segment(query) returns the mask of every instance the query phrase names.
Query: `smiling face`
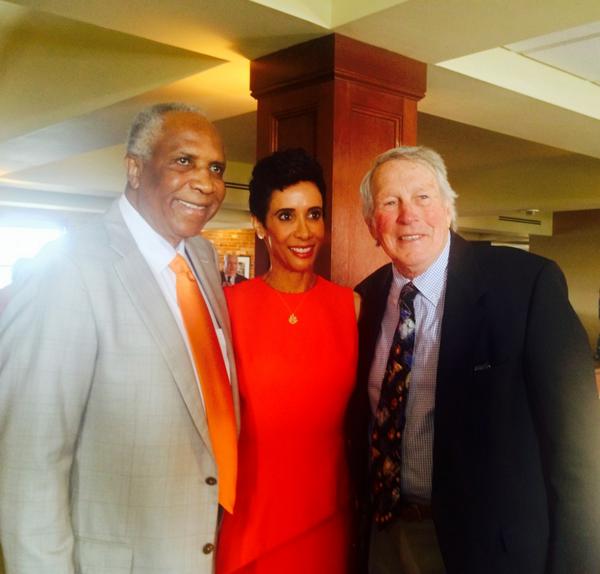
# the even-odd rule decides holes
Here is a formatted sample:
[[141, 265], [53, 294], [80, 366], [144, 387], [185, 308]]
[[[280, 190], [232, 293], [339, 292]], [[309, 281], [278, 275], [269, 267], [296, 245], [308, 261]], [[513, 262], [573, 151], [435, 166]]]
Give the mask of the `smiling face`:
[[369, 225], [372, 236], [379, 242], [398, 270], [406, 277], [413, 278], [425, 272], [441, 253], [448, 239], [451, 220], [450, 210], [440, 191], [434, 172], [427, 166], [419, 162], [407, 160], [390, 160], [378, 166], [373, 174], [371, 184], [374, 207], [373, 217]]
[[269, 253], [272, 272], [277, 273], [281, 272], [312, 273], [316, 257], [324, 239], [325, 231], [323, 216], [323, 199], [317, 187], [313, 182], [302, 181], [286, 188], [282, 191], [276, 190], [272, 193], [264, 225], [253, 216], [254, 226], [259, 236], [263, 236]]
[[215, 215], [223, 200], [225, 192], [224, 180], [225, 158], [221, 140], [213, 125], [200, 115], [189, 112], [170, 112], [164, 115], [161, 131], [154, 143], [151, 157], [147, 160], [134, 156], [127, 156], [128, 184], [126, 194], [130, 202], [151, 226], [172, 245], [176, 246], [183, 239], [198, 235], [206, 223]]

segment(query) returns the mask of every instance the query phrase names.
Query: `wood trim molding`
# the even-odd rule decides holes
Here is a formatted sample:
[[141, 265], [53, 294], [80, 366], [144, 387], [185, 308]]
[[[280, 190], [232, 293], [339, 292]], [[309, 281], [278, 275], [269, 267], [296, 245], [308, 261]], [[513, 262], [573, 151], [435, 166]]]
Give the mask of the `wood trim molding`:
[[400, 92], [418, 100], [424, 96], [426, 87], [426, 66], [422, 63], [404, 56], [336, 34], [327, 36], [288, 48], [252, 61], [250, 86], [252, 96], [258, 99], [271, 92], [334, 79], [345, 79], [393, 92]]

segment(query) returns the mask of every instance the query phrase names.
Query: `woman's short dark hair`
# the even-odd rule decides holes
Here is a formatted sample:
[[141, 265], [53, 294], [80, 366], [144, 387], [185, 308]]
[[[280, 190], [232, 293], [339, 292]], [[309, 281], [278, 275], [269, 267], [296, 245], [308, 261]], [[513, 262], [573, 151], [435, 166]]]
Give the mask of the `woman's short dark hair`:
[[326, 188], [321, 165], [302, 148], [293, 148], [276, 152], [258, 161], [253, 170], [249, 188], [250, 193], [249, 200], [250, 211], [264, 226], [272, 195], [274, 191], [282, 191], [291, 186], [302, 181], [313, 182], [319, 190], [325, 205], [325, 192]]

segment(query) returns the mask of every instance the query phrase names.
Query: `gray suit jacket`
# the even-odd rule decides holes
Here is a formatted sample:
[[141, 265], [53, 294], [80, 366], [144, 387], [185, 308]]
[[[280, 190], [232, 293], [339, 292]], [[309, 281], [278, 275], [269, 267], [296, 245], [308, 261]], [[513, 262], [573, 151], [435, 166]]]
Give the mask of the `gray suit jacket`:
[[[210, 574], [213, 569], [214, 546], [218, 522], [218, 488], [210, 478], [217, 475], [199, 390], [184, 341], [160, 289], [129, 232], [115, 203], [101, 221], [70, 234], [44, 251], [32, 276], [22, 283], [0, 318], [0, 534], [8, 574]], [[229, 325], [214, 250], [208, 241], [197, 238], [185, 243], [213, 310], [228, 342], [235, 410], [239, 421], [239, 408]]]

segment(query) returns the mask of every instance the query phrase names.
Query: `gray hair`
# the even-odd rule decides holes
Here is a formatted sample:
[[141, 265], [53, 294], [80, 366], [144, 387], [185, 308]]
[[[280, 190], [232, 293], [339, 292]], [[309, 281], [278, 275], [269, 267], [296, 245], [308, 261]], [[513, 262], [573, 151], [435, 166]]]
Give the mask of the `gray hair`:
[[146, 108], [139, 112], [135, 117], [130, 128], [127, 143], [127, 155], [135, 156], [145, 160], [149, 160], [152, 154], [152, 148], [162, 128], [164, 117], [168, 112], [188, 112], [195, 113], [203, 117], [202, 113], [198, 107], [189, 104], [178, 102], [170, 103], [159, 103]]
[[432, 149], [421, 146], [400, 146], [391, 149], [377, 156], [372, 166], [365, 175], [360, 185], [360, 193], [362, 201], [363, 215], [367, 223], [371, 223], [374, 213], [374, 206], [371, 185], [374, 172], [382, 164], [392, 160], [403, 160], [417, 162], [426, 166], [434, 172], [442, 197], [449, 209], [451, 218], [451, 227], [455, 231], [457, 216], [455, 202], [457, 195], [449, 183], [445, 164], [441, 156]]

